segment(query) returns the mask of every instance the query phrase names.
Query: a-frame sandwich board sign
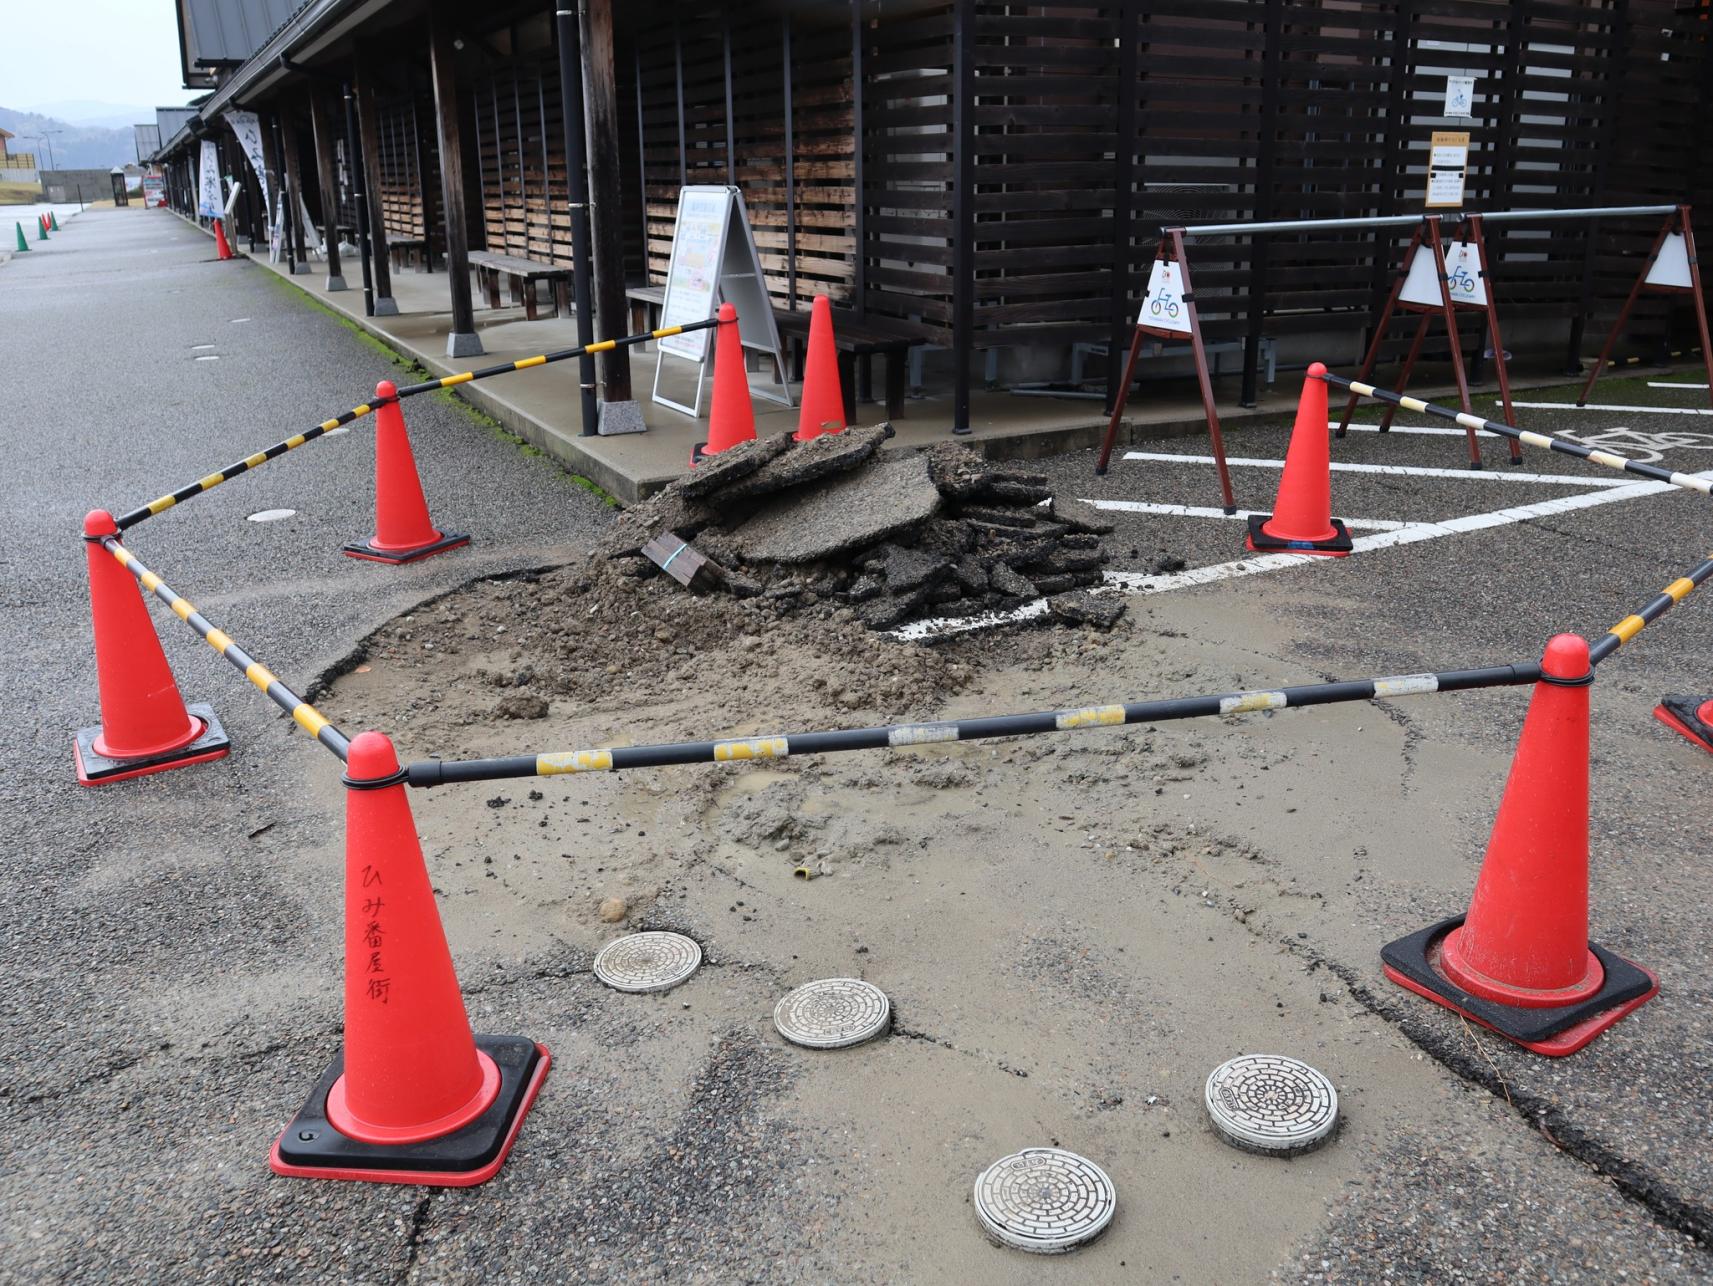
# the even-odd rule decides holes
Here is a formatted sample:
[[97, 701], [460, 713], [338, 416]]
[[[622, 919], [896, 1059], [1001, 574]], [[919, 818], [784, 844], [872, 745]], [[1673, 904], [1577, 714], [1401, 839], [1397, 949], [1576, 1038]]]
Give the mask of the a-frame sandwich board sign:
[[1701, 279], [1692, 231], [1690, 205], [1682, 204], [1666, 217], [1640, 272], [1603, 346], [1577, 402], [1578, 406], [1584, 406], [1597, 379], [1608, 362], [1614, 345], [1642, 291], [1691, 295], [1697, 323], [1702, 356], [1709, 383], [1709, 399], [1713, 403], [1713, 348], [1709, 342], [1709, 330]]
[[1237, 512], [1219, 423], [1211, 388], [1211, 379], [1184, 244], [1184, 229], [1170, 228], [1162, 231], [1096, 468], [1097, 476], [1106, 473], [1145, 337], [1190, 343], [1218, 476], [1225, 513]]
[[[755, 394], [788, 406], [793, 405], [777, 327], [741, 191], [733, 185], [692, 185], [681, 189], [660, 325], [662, 329], [715, 318], [721, 303], [731, 303], [737, 311], [740, 337], [743, 347], [772, 357], [778, 383], [753, 390]], [[705, 377], [712, 350], [709, 340], [712, 330], [700, 330], [659, 340], [652, 401], [695, 418], [700, 418]], [[670, 358], [693, 362], [697, 369], [694, 401], [687, 406], [663, 394], [660, 386]]]
[[[1452, 240], [1441, 242], [1439, 215], [1425, 215], [1411, 237], [1390, 292], [1376, 322], [1357, 380], [1368, 382], [1394, 312], [1418, 313], [1418, 323], [1395, 386], [1399, 393], [1406, 389], [1433, 316], [1440, 316], [1445, 324], [1453, 371], [1463, 411], [1472, 410], [1456, 317], [1458, 308], [1482, 314], [1492, 346], [1506, 424], [1515, 426], [1505, 354], [1480, 216], [1471, 214], [1462, 220]], [[1465, 426], [1471, 468], [1481, 468], [1479, 443], [1472, 428]], [[1334, 435], [1343, 438], [1358, 400], [1354, 394], [1348, 400]], [[1383, 433], [1389, 429], [1396, 409], [1387, 405], [1378, 429]], [[1520, 446], [1514, 441], [1510, 442], [1511, 463], [1521, 462]]]

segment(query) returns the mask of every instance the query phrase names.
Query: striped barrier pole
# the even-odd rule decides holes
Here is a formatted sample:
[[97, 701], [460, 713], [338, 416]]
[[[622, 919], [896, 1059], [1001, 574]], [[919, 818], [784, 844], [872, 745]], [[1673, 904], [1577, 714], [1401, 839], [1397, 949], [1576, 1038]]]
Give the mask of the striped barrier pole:
[[1532, 684], [1540, 678], [1540, 664], [1528, 663], [1435, 673], [1403, 675], [1262, 690], [916, 724], [904, 724], [714, 741], [682, 742], [461, 761], [430, 760], [409, 765], [408, 784], [417, 787], [490, 780], [703, 763], [719, 763], [1029, 735], [1399, 697], [1419, 694]]
[[121, 532], [178, 504], [371, 413], [392, 401], [489, 377], [558, 362], [587, 353], [592, 355], [622, 347], [719, 326], [717, 317], [705, 321], [669, 327], [512, 361], [399, 388], [393, 399], [374, 399], [305, 431], [114, 519]]
[[1566, 439], [1516, 428], [1468, 413], [1458, 411], [1330, 373], [1322, 377], [1330, 384], [1349, 389], [1352, 393], [1418, 413], [1422, 413], [1455, 422], [1469, 429], [1482, 430], [1529, 445], [1585, 459], [1611, 469], [1626, 472], [1706, 495], [1713, 494], [1713, 480], [1663, 469], [1613, 453], [1594, 449]]
[[381, 403], [377, 401], [363, 404], [229, 466], [116, 518], [115, 523], [119, 530], [123, 531], [184, 501], [248, 471], [375, 411]]
[[162, 601], [204, 641], [238, 670], [279, 707], [291, 715], [294, 721], [342, 761], [348, 759], [349, 739], [322, 714], [283, 683], [266, 667], [249, 655], [226, 634], [210, 622], [189, 602], [165, 584], [160, 577], [146, 567], [112, 536], [100, 539], [101, 545], [138, 581], [142, 588]]
[[397, 397], [401, 399], [470, 382], [585, 355], [594, 355], [646, 342], [711, 328], [721, 324], [718, 318], [710, 318], [704, 321], [669, 327], [561, 350], [401, 387], [397, 391]]
[[1696, 567], [1669, 584], [1653, 599], [1637, 612], [1623, 618], [1590, 647], [1590, 661], [1596, 665], [1614, 653], [1648, 625], [1663, 615], [1713, 575], [1713, 555]]

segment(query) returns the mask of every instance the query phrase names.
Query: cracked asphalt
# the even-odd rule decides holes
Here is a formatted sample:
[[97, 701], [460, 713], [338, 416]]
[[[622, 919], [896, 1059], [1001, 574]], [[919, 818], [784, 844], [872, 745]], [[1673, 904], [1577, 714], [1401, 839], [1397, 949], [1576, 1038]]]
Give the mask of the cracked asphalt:
[[[293, 1182], [269, 1174], [265, 1151], [339, 1044], [337, 766], [170, 616], [155, 617], [186, 699], [213, 702], [235, 742], [227, 761], [95, 791], [72, 782], [70, 731], [96, 720], [79, 520], [94, 505], [127, 509], [363, 400], [393, 370], [381, 352], [258, 267], [214, 262], [210, 239], [162, 211], [85, 213], [43, 254], [0, 267], [0, 324], [15, 378], [5, 404], [0, 695], [13, 727], [0, 780], [9, 860], [0, 876], [0, 1128], [0, 1280], [804, 1281], [1245, 1280], [1230, 1264], [1265, 1262], [1284, 1280], [1713, 1280], [1713, 1131], [1706, 1109], [1713, 1045], [1706, 882], [1709, 758], [1648, 718], [1661, 691], [1713, 691], [1706, 639], [1713, 602], [1696, 595], [1608, 662], [1595, 689], [1594, 936], [1660, 972], [1663, 994], [1578, 1057], [1549, 1062], [1471, 1037], [1451, 1016], [1380, 981], [1376, 944], [1461, 908], [1498, 791], [1517, 704], [1432, 697], [1387, 721], [1352, 706], [1399, 741], [1421, 815], [1375, 837], [1374, 876], [1351, 915], [1327, 912], [1353, 865], [1295, 817], [1215, 798], [1156, 805], [1174, 824], [1217, 825], [1282, 855], [1301, 889], [1244, 923], [1221, 913], [1205, 944], [1194, 892], [1091, 866], [1076, 875], [1086, 907], [1022, 949], [1014, 968], [1057, 975], [1025, 1015], [1066, 1025], [1065, 1041], [1009, 1042], [1018, 1014], [899, 959], [899, 1035], [848, 1061], [797, 1058], [741, 1015], [763, 1015], [796, 970], [766, 916], [710, 934], [703, 884], [667, 890], [650, 927], [683, 923], [709, 950], [697, 988], [617, 1006], [588, 978], [589, 952], [550, 933], [517, 947], [506, 919], [448, 917], [474, 1025], [549, 1039], [557, 1064], [511, 1160], [491, 1184], [467, 1191]], [[306, 447], [133, 529], [126, 543], [207, 615], [302, 692], [350, 662], [372, 629], [469, 579], [569, 562], [608, 518], [598, 500], [448, 402], [424, 396], [405, 408], [436, 521], [474, 536], [472, 548], [403, 570], [350, 561], [337, 548], [371, 526], [370, 448], [363, 428]], [[1184, 669], [1278, 683], [1532, 658], [1556, 629], [1598, 634], [1707, 553], [1707, 500], [1675, 493], [1622, 500], [1194, 591], [1132, 598], [1132, 619], [1170, 650], [1188, 635], [1217, 645]], [[1085, 1254], [1038, 1262], [980, 1245], [950, 1178], [1051, 1129], [1160, 1135], [1155, 1119], [1085, 1106], [1088, 1077], [1143, 1083], [1168, 1061], [1193, 1070], [1274, 1028], [1264, 992], [1315, 1034], [1315, 1058], [1380, 1060], [1389, 1083], [1350, 1086], [1350, 1137], [1282, 1171], [1218, 1152], [1221, 1173], [1204, 1173], [1193, 1129], [1154, 1141], [1191, 1180], [1124, 1190], [1116, 1229]], [[1441, 520], [1598, 490], [1597, 485], [1338, 474], [1334, 512], [1388, 521]], [[1098, 482], [1085, 452], [1043, 463], [1062, 497], [1215, 505], [1211, 469], [1126, 462]], [[963, 894], [923, 857], [810, 958], [819, 965], [913, 911], [923, 957]], [[1142, 569], [1162, 549], [1200, 567], [1237, 558], [1232, 522], [1119, 513], [1115, 569]], [[1457, 468], [1462, 445], [1448, 437], [1359, 434], [1336, 446], [1337, 460]], [[1369, 766], [1298, 752], [1268, 775], [1356, 810]], [[1148, 914], [1173, 965], [1140, 975], [1119, 946], [1067, 952], [1059, 935], [1117, 944]], [[1059, 875], [1020, 870], [994, 899], [1047, 905]], [[1433, 772], [1462, 758], [1488, 780], [1453, 798], [1433, 793]], [[1283, 425], [1231, 432], [1232, 454], [1276, 459]], [[1267, 718], [1242, 733], [1254, 764], [1299, 724]], [[1530, 452], [1525, 471], [1600, 481], [1598, 468]], [[1630, 378], [1601, 385], [1600, 400], [1632, 404], [1672, 397]], [[1239, 469], [1240, 503], [1265, 509], [1275, 473]], [[1077, 1066], [1080, 1034], [1112, 1016], [1098, 1068]], [[930, 1174], [930, 1211], [911, 1192], [873, 1198], [901, 1172]], [[1713, 468], [1699, 442], [1662, 448], [1669, 468]], [[1586, 415], [1531, 412], [1529, 427], [1586, 429]], [[934, 1250], [941, 1197], [962, 1249]], [[1470, 859], [1435, 864], [1421, 850], [1455, 840]], [[1244, 634], [1259, 613], [1277, 627], [1266, 641]], [[1196, 455], [1193, 438], [1138, 449]], [[1657, 417], [1691, 434], [1713, 419]], [[254, 524], [247, 515], [278, 507], [296, 517]], [[1350, 733], [1333, 721], [1316, 750]]]

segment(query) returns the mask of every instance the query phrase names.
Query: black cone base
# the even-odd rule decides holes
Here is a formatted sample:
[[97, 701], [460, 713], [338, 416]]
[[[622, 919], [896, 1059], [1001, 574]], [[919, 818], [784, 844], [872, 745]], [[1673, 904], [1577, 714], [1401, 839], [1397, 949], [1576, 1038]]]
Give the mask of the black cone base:
[[1381, 953], [1385, 973], [1392, 981], [1444, 1006], [1537, 1053], [1555, 1057], [1574, 1052], [1658, 992], [1657, 979], [1646, 970], [1590, 941], [1589, 947], [1604, 971], [1604, 982], [1599, 992], [1583, 1002], [1558, 1007], [1530, 1008], [1507, 1005], [1470, 994], [1453, 983], [1436, 967], [1443, 938], [1467, 919], [1458, 915], [1386, 945]]
[[1657, 719], [1704, 749], [1713, 752], [1713, 727], [1701, 718], [1699, 712], [1708, 701], [1707, 697], [1668, 695], [1663, 697], [1653, 713]]
[[499, 1091], [487, 1110], [466, 1126], [442, 1137], [412, 1144], [390, 1145], [363, 1143], [343, 1135], [330, 1124], [326, 1114], [327, 1096], [343, 1071], [343, 1055], [338, 1056], [317, 1081], [308, 1100], [275, 1143], [270, 1159], [271, 1169], [285, 1176], [447, 1186], [474, 1186], [492, 1177], [503, 1163], [550, 1066], [549, 1051], [526, 1037], [475, 1035], [476, 1047], [491, 1058], [502, 1076]]
[[1335, 533], [1332, 538], [1319, 541], [1285, 540], [1266, 533], [1263, 528], [1273, 515], [1251, 514], [1247, 520], [1247, 547], [1258, 552], [1291, 552], [1341, 554], [1351, 552], [1353, 548], [1352, 539], [1344, 524], [1336, 519], [1329, 519]]
[[230, 750], [230, 742], [212, 708], [206, 704], [190, 704], [185, 707], [188, 714], [202, 723], [203, 729], [199, 737], [183, 747], [158, 755], [129, 758], [109, 758], [101, 755], [94, 749], [94, 742], [102, 730], [99, 726], [78, 730], [74, 735], [74, 756], [78, 782], [90, 786], [111, 783], [224, 757]]
[[415, 561], [468, 544], [471, 538], [465, 534], [448, 534], [435, 542], [415, 548], [402, 550], [380, 550], [367, 543], [351, 543], [342, 547], [342, 552], [354, 558], [397, 565]]

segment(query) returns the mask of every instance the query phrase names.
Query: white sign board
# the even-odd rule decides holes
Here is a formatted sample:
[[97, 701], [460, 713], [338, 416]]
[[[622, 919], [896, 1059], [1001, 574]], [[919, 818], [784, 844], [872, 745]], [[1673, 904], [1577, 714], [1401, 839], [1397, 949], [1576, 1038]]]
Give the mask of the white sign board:
[[1450, 118], [1469, 118], [1473, 116], [1473, 97], [1476, 78], [1469, 76], [1447, 76], [1443, 116]]
[[[755, 394], [792, 406], [776, 323], [741, 191], [737, 187], [700, 185], [682, 188], [661, 315], [661, 329], [705, 321], [716, 316], [721, 303], [731, 303], [737, 312], [742, 346], [774, 358], [778, 386], [754, 389]], [[695, 417], [699, 416], [713, 327], [659, 340], [653, 394], [654, 402]], [[661, 382], [668, 355], [697, 363], [695, 401], [684, 405], [661, 393]]]
[[199, 183], [198, 216], [218, 219], [222, 212], [222, 197], [216, 146], [212, 140], [204, 140], [201, 145]]
[[1658, 256], [1645, 277], [1645, 285], [1668, 288], [1692, 289], [1693, 285], [1685, 240], [1682, 232], [1671, 232], [1662, 244]]
[[[1443, 245], [1447, 276], [1448, 293], [1454, 305], [1486, 307], [1489, 301], [1477, 248], [1474, 243], [1452, 240]], [[1430, 246], [1421, 243], [1414, 254], [1399, 298], [1401, 302], [1436, 308], [1443, 306]]]
[[229, 186], [229, 190], [223, 212], [226, 218], [230, 218], [242, 191], [242, 185], [233, 181]]
[[1184, 301], [1181, 271], [1178, 263], [1157, 258], [1153, 264], [1137, 323], [1141, 327], [1166, 331], [1187, 336], [1191, 334], [1188, 305]]

